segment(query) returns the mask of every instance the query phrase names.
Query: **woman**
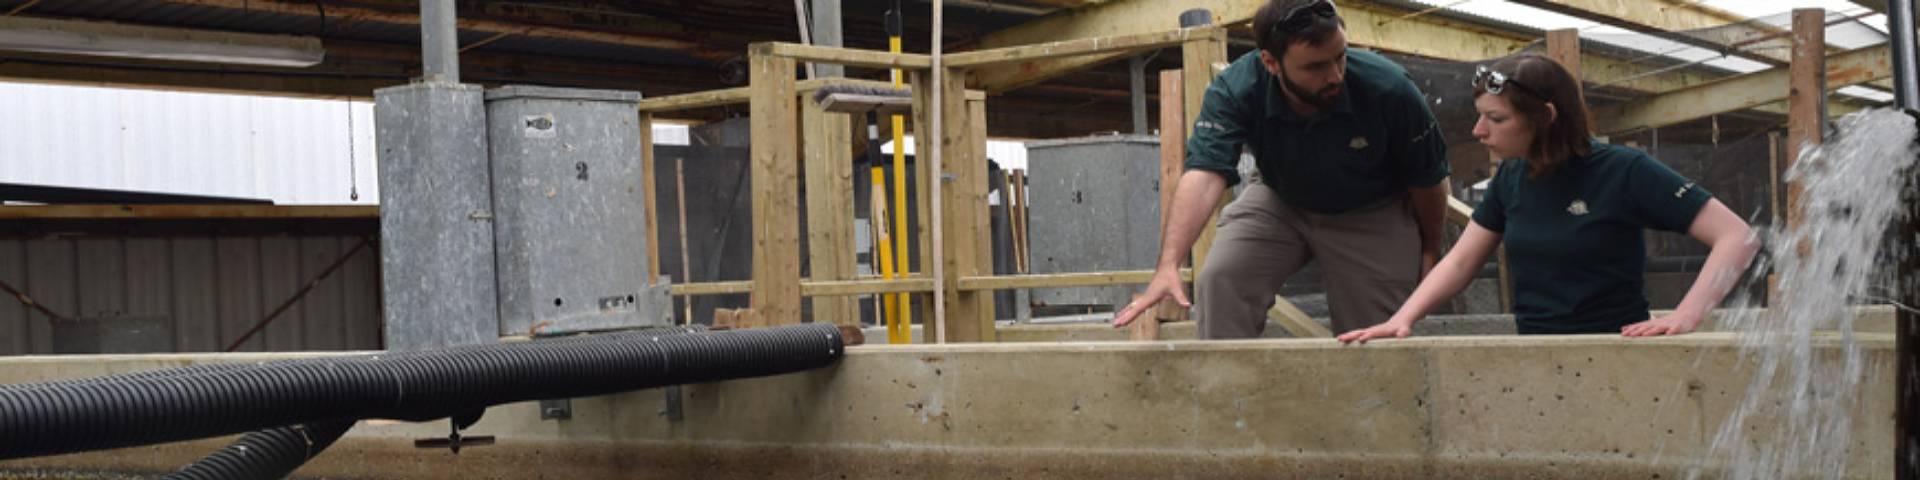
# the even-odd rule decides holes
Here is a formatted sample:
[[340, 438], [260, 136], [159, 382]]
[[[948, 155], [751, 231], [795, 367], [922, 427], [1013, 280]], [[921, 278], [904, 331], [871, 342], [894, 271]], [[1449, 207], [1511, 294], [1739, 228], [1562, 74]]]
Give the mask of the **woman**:
[[[1578, 82], [1558, 63], [1539, 55], [1521, 55], [1479, 69], [1474, 79], [1477, 121], [1472, 134], [1494, 154], [1505, 159], [1460, 239], [1391, 318], [1377, 326], [1345, 333], [1337, 338], [1344, 343], [1408, 336], [1412, 325], [1438, 304], [1460, 292], [1498, 244], [1505, 242], [1514, 288], [1516, 323], [1520, 334], [1618, 333], [1630, 337], [1682, 334], [1694, 330], [1729, 291], [1756, 251], [1746, 224], [1709, 193], [1639, 150], [1592, 141], [1586, 104]], [[1701, 273], [1673, 313], [1650, 320], [1644, 290], [1645, 228], [1685, 232], [1713, 249]]]

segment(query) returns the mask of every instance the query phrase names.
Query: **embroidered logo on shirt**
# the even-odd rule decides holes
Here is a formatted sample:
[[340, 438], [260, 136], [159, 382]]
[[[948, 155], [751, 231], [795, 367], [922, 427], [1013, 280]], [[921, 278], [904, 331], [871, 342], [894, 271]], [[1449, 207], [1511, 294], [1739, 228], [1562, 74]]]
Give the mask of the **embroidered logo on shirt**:
[[1220, 124], [1208, 121], [1202, 120], [1195, 123], [1195, 128], [1199, 129], [1226, 130]]
[[1583, 200], [1575, 199], [1566, 210], [1570, 213], [1577, 216], [1583, 216], [1589, 213], [1587, 204]]
[[1369, 144], [1364, 136], [1355, 136], [1350, 142], [1350, 148], [1357, 150], [1366, 148]]
[[1676, 198], [1682, 198], [1685, 192], [1694, 187], [1696, 183], [1688, 182], [1677, 190], [1673, 195]]

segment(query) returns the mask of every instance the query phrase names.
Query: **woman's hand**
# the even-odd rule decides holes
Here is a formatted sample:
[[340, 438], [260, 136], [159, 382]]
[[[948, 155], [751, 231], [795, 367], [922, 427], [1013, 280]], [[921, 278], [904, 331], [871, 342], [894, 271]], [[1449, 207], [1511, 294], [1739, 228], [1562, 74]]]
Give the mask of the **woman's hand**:
[[1395, 338], [1404, 338], [1410, 335], [1411, 324], [1391, 320], [1368, 328], [1347, 332], [1336, 337], [1338, 341], [1348, 344], [1358, 342], [1363, 344], [1370, 339]]
[[1686, 314], [1675, 312], [1660, 317], [1628, 325], [1622, 328], [1622, 335], [1626, 337], [1639, 337], [1673, 335], [1688, 333], [1698, 327], [1701, 322], [1701, 316], [1697, 314]]

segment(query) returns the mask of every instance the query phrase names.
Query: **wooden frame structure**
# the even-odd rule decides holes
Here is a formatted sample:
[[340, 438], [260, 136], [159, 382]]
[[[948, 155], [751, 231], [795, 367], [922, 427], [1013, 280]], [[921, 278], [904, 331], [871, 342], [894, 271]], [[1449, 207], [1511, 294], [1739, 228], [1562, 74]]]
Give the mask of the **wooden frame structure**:
[[[673, 295], [751, 293], [754, 314], [748, 326], [798, 322], [801, 299], [897, 292], [925, 294], [943, 285], [946, 302], [930, 306], [947, 312], [945, 338], [954, 341], [993, 341], [992, 290], [1137, 284], [1149, 281], [1152, 271], [1100, 272], [1044, 275], [991, 275], [987, 221], [984, 92], [970, 87], [998, 88], [997, 80], [983, 76], [1012, 65], [1039, 62], [1061, 63], [1176, 46], [1183, 48], [1180, 75], [1162, 76], [1163, 86], [1178, 86], [1182, 95], [1163, 95], [1163, 109], [1177, 107], [1189, 129], [1198, 115], [1200, 105], [1209, 82], [1226, 61], [1226, 30], [1216, 26], [1086, 39], [954, 53], [942, 56], [943, 85], [931, 85], [930, 74], [936, 62], [926, 55], [778, 43], [758, 43], [750, 48], [751, 86], [641, 101], [642, 129], [650, 129], [648, 113], [749, 102], [752, 115], [752, 169], [755, 236], [753, 280], [674, 285]], [[835, 265], [804, 281], [799, 274], [797, 165], [807, 165], [808, 192], [851, 192], [850, 174], [831, 169], [832, 159], [848, 156], [833, 144], [847, 138], [840, 123], [798, 95], [834, 85], [887, 86], [883, 82], [843, 79], [794, 80], [795, 62], [827, 63], [875, 68], [900, 68], [911, 78], [915, 137], [923, 152], [929, 151], [928, 122], [935, 90], [940, 90], [945, 162], [937, 176], [943, 183], [942, 212], [930, 212], [929, 189], [920, 189], [917, 208], [921, 219], [940, 219], [947, 234], [943, 239], [944, 277], [937, 281], [924, 272], [904, 272], [909, 278], [890, 280], [852, 276], [851, 199], [808, 198], [809, 211], [843, 210], [846, 218], [810, 223], [813, 259]], [[1269, 313], [1294, 333], [1317, 336], [1328, 334], [1283, 300]], [[1549, 35], [1549, 52], [1580, 72], [1577, 34], [1555, 31]], [[918, 228], [922, 269], [933, 264], [931, 228]], [[1213, 224], [1209, 221], [1193, 252], [1193, 265], [1204, 265]], [[1460, 225], [1470, 221], [1470, 206], [1451, 200], [1447, 219]], [[1179, 156], [1163, 155], [1162, 175], [1177, 177]], [[918, 186], [936, 177], [925, 161], [916, 168]], [[816, 306], [816, 312], [848, 312], [852, 305]], [[1794, 117], [1824, 118], [1806, 108], [1794, 108]], [[1821, 58], [1818, 49], [1794, 57], [1795, 66], [1804, 57]], [[1163, 143], [1184, 143], [1181, 135], [1163, 135]], [[1154, 338], [1152, 329], [1142, 329], [1134, 338]]]
[[[650, 132], [653, 115], [668, 111], [748, 103], [751, 117], [754, 246], [753, 280], [673, 285], [673, 295], [751, 293], [753, 313], [742, 322], [753, 327], [799, 321], [801, 298], [814, 297], [816, 317], [851, 318], [855, 307], [845, 298], [822, 303], [823, 298], [882, 293], [931, 293], [936, 283], [944, 285], [946, 302], [930, 307], [947, 310], [946, 338], [955, 341], [992, 341], [994, 336], [991, 290], [1135, 284], [1150, 280], [1151, 271], [996, 276], [991, 273], [991, 244], [988, 234], [985, 92], [967, 89], [979, 69], [1018, 62], [1183, 46], [1187, 74], [1182, 97], [1197, 106], [1216, 65], [1225, 61], [1226, 32], [1217, 26], [957, 53], [944, 56], [944, 85], [931, 85], [931, 56], [782, 43], [755, 43], [749, 51], [751, 85], [746, 87], [642, 100], [640, 129]], [[887, 87], [886, 83], [851, 79], [794, 80], [794, 68], [799, 61], [877, 68], [899, 68], [909, 73], [916, 139], [926, 152], [930, 138], [926, 131], [935, 89], [941, 90], [943, 165], [942, 212], [932, 213], [929, 188], [918, 191], [919, 219], [941, 219], [948, 233], [942, 242], [945, 279], [937, 283], [924, 270], [896, 280], [852, 276], [851, 170], [844, 170], [848, 122], [804, 98], [807, 93], [835, 86]], [[798, 222], [798, 165], [806, 167], [808, 212], [834, 212], [809, 218], [809, 238], [813, 278], [801, 279]], [[919, 228], [920, 265], [933, 265], [931, 228]], [[918, 162], [916, 185], [927, 185], [934, 177], [927, 162]], [[651, 147], [643, 152], [643, 168], [652, 171]], [[1185, 120], [1189, 125], [1199, 109], [1192, 109]], [[650, 232], [658, 221], [648, 214]], [[644, 187], [652, 190], [654, 182], [648, 177]]]

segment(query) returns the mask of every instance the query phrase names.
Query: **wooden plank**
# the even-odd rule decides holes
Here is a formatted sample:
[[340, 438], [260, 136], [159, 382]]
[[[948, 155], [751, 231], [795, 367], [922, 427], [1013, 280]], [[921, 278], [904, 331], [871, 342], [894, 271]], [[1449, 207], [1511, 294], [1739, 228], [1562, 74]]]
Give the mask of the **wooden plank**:
[[155, 219], [285, 219], [308, 218], [378, 218], [378, 206], [284, 206], [262, 205], [33, 205], [29, 206], [0, 206], [0, 220]]
[[1446, 218], [1455, 224], [1464, 227], [1471, 223], [1471, 219], [1474, 207], [1467, 204], [1459, 199], [1449, 196], [1448, 201], [1448, 209], [1446, 213]]
[[[918, 156], [913, 165], [913, 208], [917, 215], [909, 225], [916, 230], [916, 238], [912, 243], [916, 243], [918, 267], [913, 277], [931, 278], [934, 262], [932, 233], [931, 166], [930, 156], [932, 138], [928, 133], [931, 123], [930, 117], [932, 101], [931, 71], [912, 71], [908, 76], [916, 103], [912, 119], [913, 138]], [[929, 294], [908, 295], [902, 305], [902, 315], [909, 320], [917, 318], [924, 325], [931, 325], [933, 321], [933, 295]], [[914, 254], [897, 250], [896, 255], [911, 259]], [[923, 335], [923, 341], [932, 343], [936, 335]], [[896, 265], [905, 273], [910, 265]], [[906, 211], [897, 209], [896, 215], [904, 215]]]
[[1572, 77], [1577, 79], [1581, 78], [1581, 47], [1577, 29], [1568, 28], [1549, 31], [1546, 36], [1547, 56], [1559, 63], [1571, 73]]
[[[1596, 133], [1609, 134], [1660, 126], [1706, 117], [1711, 115], [1767, 105], [1789, 98], [1791, 70], [1777, 68], [1739, 75], [1696, 86], [1642, 98], [1634, 101], [1595, 109]], [[1824, 92], [1830, 92], [1843, 87], [1889, 77], [1892, 73], [1890, 52], [1885, 47], [1867, 47], [1824, 57], [1826, 63]]]
[[[1187, 110], [1184, 125], [1189, 135], [1201, 112], [1206, 88], [1215, 76], [1213, 64], [1225, 62], [1226, 54], [1224, 31], [1217, 31], [1217, 35], [1192, 39], [1182, 48], [1183, 105], [1196, 106]], [[1218, 213], [1231, 201], [1231, 191], [1225, 191], [1211, 217], [1206, 222], [1192, 249], [1192, 264], [1196, 270], [1204, 268], [1206, 259], [1217, 230]]]
[[751, 304], [758, 321], [785, 324], [799, 323], [801, 307], [799, 257], [794, 247], [799, 242], [797, 220], [797, 141], [794, 120], [797, 114], [793, 58], [772, 55], [772, 44], [756, 44], [751, 53], [752, 100], [751, 105], [751, 174], [754, 247], [753, 251]]
[[[963, 210], [971, 210], [973, 244], [970, 249], [973, 257], [970, 273], [983, 275], [994, 275], [994, 254], [991, 224], [991, 207], [988, 200], [990, 189], [987, 138], [986, 94], [977, 90], [965, 90], [967, 111], [966, 122], [968, 163], [960, 172], [957, 190], [963, 190], [966, 203], [958, 206]], [[974, 315], [981, 335], [980, 341], [990, 342], [997, 341], [996, 318], [996, 305], [993, 292], [961, 292], [961, 298], [970, 298], [976, 311]], [[966, 77], [955, 76], [954, 80], [962, 80]]]
[[[304, 351], [349, 349], [345, 330], [343, 277], [337, 271], [324, 279], [320, 279], [295, 307], [305, 321], [301, 333]], [[297, 277], [304, 283], [311, 282], [357, 243], [356, 238], [310, 236], [297, 238], [300, 253]]]
[[828, 112], [863, 114], [867, 112], [876, 112], [880, 115], [885, 116], [909, 113], [911, 109], [911, 98], [898, 96], [851, 93], [834, 93], [820, 100], [821, 107]]
[[[803, 296], [832, 296], [906, 292], [917, 293], [932, 291], [932, 280], [927, 278], [916, 278], [888, 280], [876, 277], [863, 277], [851, 280], [829, 281], [801, 281], [801, 292]], [[670, 294], [676, 296], [693, 296], [750, 293], [752, 286], [750, 281], [731, 281], [727, 282], [708, 282], [677, 284], [670, 286]]]
[[219, 343], [218, 326], [220, 295], [218, 280], [220, 260], [216, 255], [212, 237], [173, 237], [170, 245], [173, 267], [169, 281], [173, 295], [171, 313], [174, 318], [175, 350], [182, 352], [214, 352], [225, 346]]
[[[660, 113], [749, 103], [751, 96], [751, 87], [736, 87], [732, 88], [642, 99], [638, 104], [638, 110], [647, 113]], [[805, 93], [836, 86], [854, 86], [876, 88], [897, 88], [886, 82], [854, 78], [835, 77], [803, 80], [795, 83], [796, 91]]]
[[[1150, 269], [1136, 271], [1094, 272], [1047, 274], [987, 275], [962, 277], [957, 280], [958, 290], [973, 291], [1077, 287], [1121, 285], [1139, 285], [1149, 283], [1154, 272]], [[1192, 279], [1193, 273], [1192, 269], [1182, 269], [1181, 274], [1183, 280], [1188, 281]]]
[[902, 53], [778, 42], [752, 44], [749, 49], [758, 51], [762, 48], [769, 55], [795, 61], [884, 69], [926, 70], [932, 67], [931, 57], [924, 54]]
[[1192, 28], [1180, 28], [1143, 33], [1080, 39], [963, 52], [946, 55], [942, 63], [951, 68], [968, 68], [1107, 53], [1127, 53], [1179, 45], [1194, 37], [1213, 36], [1218, 27], [1207, 26]]
[[1276, 295], [1274, 304], [1267, 312], [1268, 318], [1274, 320], [1291, 335], [1296, 338], [1331, 338], [1335, 335], [1326, 327], [1321, 325], [1304, 312], [1292, 304], [1283, 297]]
[[[165, 318], [174, 330], [178, 329], [179, 318], [172, 318], [172, 292], [171, 253], [168, 239], [156, 237], [131, 237], [124, 240], [126, 279], [126, 313], [130, 316]], [[174, 337], [168, 337], [169, 351], [176, 351], [178, 347], [173, 343]]]
[[[301, 270], [302, 256], [300, 241], [296, 238], [283, 236], [260, 237], [261, 310], [246, 322], [249, 328], [259, 324], [273, 310], [294, 297], [309, 277], [303, 275]], [[301, 351], [311, 348], [305, 339], [306, 318], [297, 303], [281, 313], [256, 334], [256, 338], [264, 339], [263, 348], [268, 351]]]
[[660, 269], [659, 250], [660, 240], [657, 207], [657, 177], [652, 129], [653, 119], [651, 113], [640, 113], [638, 122], [639, 144], [641, 151], [642, 191], [644, 224], [646, 229], [647, 267], [647, 285], [656, 285], [660, 284]]
[[[806, 193], [809, 260], [809, 278], [818, 281], [846, 280], [855, 277], [855, 258], [852, 222], [853, 213], [851, 147], [846, 140], [850, 134], [850, 116], [843, 114], [827, 112], [821, 103], [802, 98], [801, 102]], [[813, 316], [816, 322], [827, 321], [844, 325], [858, 323], [858, 308], [853, 298], [812, 298]]]
[[[260, 246], [258, 239], [250, 237], [222, 237], [215, 239], [216, 256], [219, 260], [218, 287], [220, 294], [218, 312], [219, 321], [217, 349], [223, 349], [231, 342], [248, 331], [266, 312], [267, 307], [263, 307]], [[235, 351], [265, 351], [265, 339], [257, 334]]]
[[[57, 314], [68, 317], [81, 316], [78, 300], [79, 280], [76, 246], [74, 240], [62, 238], [28, 239], [26, 250], [27, 271], [25, 284], [17, 286], [39, 304]], [[30, 337], [29, 352], [39, 354], [53, 353], [52, 338], [53, 320], [40, 311], [30, 311], [28, 329]]]
[[[458, 30], [485, 33], [501, 33], [537, 38], [567, 40], [642, 48], [689, 52], [703, 58], [718, 59], [719, 52], [699, 42], [677, 35], [663, 35], [654, 30], [630, 31], [593, 28], [562, 28], [502, 19], [494, 15], [477, 16], [463, 13], [456, 20]], [[408, 7], [391, 9], [354, 5], [328, 5], [323, 10], [308, 2], [289, 0], [163, 0], [167, 3], [178, 5], [264, 12], [305, 17], [317, 15], [332, 17], [345, 23], [364, 21], [397, 24], [410, 27], [420, 25], [418, 8]]]
[[946, 342], [971, 342], [992, 341], [991, 310], [982, 311], [981, 295], [973, 292], [962, 292], [957, 289], [957, 278], [981, 274], [978, 259], [982, 246], [973, 233], [984, 205], [984, 138], [975, 139], [970, 105], [966, 98], [965, 70], [948, 68], [945, 79], [936, 88], [942, 88], [940, 113], [944, 127], [941, 135], [942, 164], [934, 182], [941, 182], [941, 222], [943, 222], [942, 257], [946, 289], [944, 298], [946, 315], [944, 337]]
[[[1790, 169], [1804, 151], [1823, 142], [1823, 131], [1826, 121], [1825, 109], [1828, 75], [1828, 58], [1825, 54], [1825, 12], [1821, 9], [1795, 9], [1792, 13], [1792, 45], [1789, 88], [1787, 92], [1789, 105], [1787, 161], [1780, 168]], [[1789, 183], [1786, 194], [1787, 208], [1786, 223], [1789, 228], [1796, 228], [1803, 220], [1800, 206], [1803, 189], [1798, 183]], [[1879, 48], [1883, 53], [1888, 50]]]
[[[29, 307], [18, 299], [8, 295], [0, 294], [0, 356], [23, 355], [30, 352], [31, 346]], [[27, 278], [26, 239], [15, 237], [13, 238], [0, 238], [0, 281], [19, 289], [28, 289]]]
[[[1171, 212], [1176, 189], [1184, 169], [1187, 118], [1184, 95], [1162, 94], [1160, 98], [1159, 132], [1160, 174], [1159, 183], [1160, 203], [1159, 238], [1164, 238]], [[1158, 338], [1159, 323], [1163, 321], [1180, 321], [1186, 318], [1187, 309], [1171, 298], [1160, 302], [1153, 316], [1156, 321], [1138, 322], [1133, 332], [1132, 338], [1138, 340], [1152, 340]], [[1183, 70], [1168, 70], [1161, 72], [1159, 92], [1184, 92], [1185, 84]]]

